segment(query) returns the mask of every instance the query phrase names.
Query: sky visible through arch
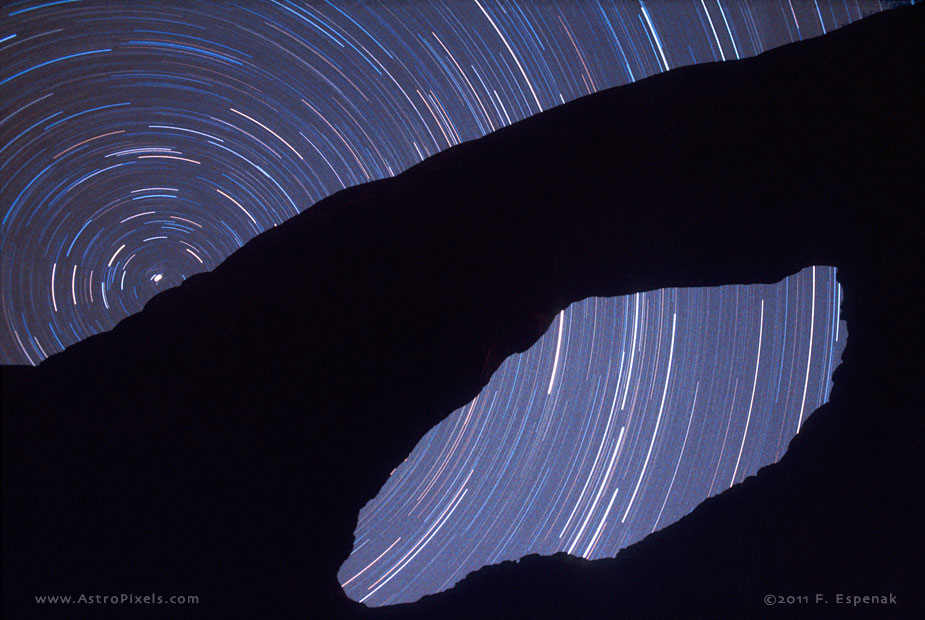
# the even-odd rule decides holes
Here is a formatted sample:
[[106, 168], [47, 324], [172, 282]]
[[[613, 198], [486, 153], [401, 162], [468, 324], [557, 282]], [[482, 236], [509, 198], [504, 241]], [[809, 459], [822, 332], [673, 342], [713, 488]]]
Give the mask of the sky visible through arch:
[[838, 320], [841, 292], [832, 267], [809, 267], [777, 284], [667, 289], [614, 298], [589, 298], [565, 308], [533, 348], [506, 359], [477, 398], [432, 429], [393, 473], [378, 495], [361, 510], [352, 552], [338, 576], [349, 597], [373, 606], [411, 601], [449, 587], [479, 567], [536, 553], [548, 555], [561, 551], [591, 559], [614, 556], [622, 548], [679, 519], [700, 503], [779, 459], [807, 416], [828, 399], [832, 373], [840, 361], [847, 335], [844, 322]]
[[[30, 0], [5, 4], [0, 19], [0, 363], [34, 364], [140, 310], [151, 296], [219, 263], [248, 240], [345, 187], [399, 173], [430, 155], [583, 95], [692, 63], [736, 60], [793, 41], [820, 35], [885, 8], [881, 2], [834, 0], [619, 2], [615, 1], [521, 2], [494, 0], [411, 2], [114, 2]], [[520, 547], [546, 551], [558, 544], [578, 555], [597, 557], [680, 515], [702, 490], [706, 470], [686, 473], [696, 454], [714, 467], [706, 493], [714, 493], [780, 455], [805, 414], [824, 400], [844, 336], [837, 321], [838, 291], [831, 268], [819, 266], [774, 287], [652, 292], [614, 300], [587, 300], [562, 312], [551, 331], [558, 354], [545, 339], [496, 378], [512, 385], [509, 393], [483, 393], [444, 439], [428, 434], [426, 448], [395, 473], [409, 488], [374, 509], [383, 533], [402, 518], [408, 527], [389, 541], [363, 535], [376, 521], [361, 522], [357, 549], [341, 574], [350, 595], [374, 605], [411, 599], [447, 585], [481, 547], [491, 562]], [[488, 514], [512, 513], [514, 524], [492, 519], [479, 540], [446, 538], [465, 514], [476, 524]], [[506, 507], [486, 507], [479, 515], [466, 512], [489, 479], [491, 499], [504, 490]], [[595, 414], [572, 429], [557, 412], [580, 406]], [[567, 443], [575, 438], [594, 449], [577, 462]], [[511, 443], [527, 450], [526, 459], [496, 452]], [[510, 427], [492, 428], [497, 412], [507, 413]], [[416, 506], [404, 506], [414, 489], [422, 494]]]

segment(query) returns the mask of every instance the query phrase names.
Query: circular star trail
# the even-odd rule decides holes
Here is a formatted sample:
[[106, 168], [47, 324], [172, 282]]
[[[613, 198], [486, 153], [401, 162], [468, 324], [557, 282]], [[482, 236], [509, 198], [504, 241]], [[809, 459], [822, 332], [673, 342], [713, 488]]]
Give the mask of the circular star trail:
[[[217, 264], [252, 237], [345, 187], [396, 174], [431, 155], [583, 95], [692, 63], [737, 60], [792, 41], [820, 35], [882, 9], [879, 3], [853, 0], [733, 2], [727, 0], [518, 2], [510, 0], [391, 2], [98, 2], [79, 0], [31, 0], [4, 5], [0, 20], [0, 363], [34, 364], [136, 312], [155, 294]], [[479, 397], [429, 433], [360, 515], [353, 552], [338, 575], [348, 595], [372, 606], [411, 600], [447, 587], [483, 564], [559, 550], [590, 558], [607, 556], [687, 513], [696, 504], [779, 458], [807, 415], [824, 400], [846, 336], [837, 319], [839, 292], [831, 267], [815, 267], [774, 286], [653, 291], [619, 299], [589, 299], [565, 309], [534, 348], [505, 362]]]
[[439, 151], [577, 97], [685, 64], [735, 59], [844, 25], [879, 9], [878, 4], [840, 1], [756, 3], [718, 2], [518, 2], [485, 0], [405, 3], [274, 2], [112, 2], [32, 0], [7, 4], [0, 19], [0, 363], [34, 364], [140, 310], [148, 298], [198, 272], [211, 269], [250, 238], [339, 189], [397, 173]]
[[681, 518], [707, 497], [715, 495], [780, 458], [807, 415], [827, 400], [832, 375], [846, 340], [844, 323], [839, 324], [840, 290], [832, 268], [812, 267], [777, 284], [662, 290], [616, 298], [589, 298], [563, 310], [545, 335], [529, 351], [507, 358], [475, 400], [431, 430], [360, 513], [352, 553], [338, 574], [348, 596], [372, 606], [408, 602], [445, 589], [481, 566], [537, 554], [567, 553], [591, 559], [614, 556], [622, 548]]

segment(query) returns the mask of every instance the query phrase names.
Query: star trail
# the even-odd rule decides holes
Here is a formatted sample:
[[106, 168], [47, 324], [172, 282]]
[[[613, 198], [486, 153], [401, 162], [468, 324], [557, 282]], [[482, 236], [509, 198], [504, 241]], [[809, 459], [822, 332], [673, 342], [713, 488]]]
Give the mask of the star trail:
[[[818, 36], [883, 9], [880, 3], [855, 0], [732, 2], [722, 0], [525, 2], [486, 0], [412, 2], [112, 2], [31, 0], [6, 4], [0, 16], [0, 363], [34, 364], [140, 310], [150, 297], [218, 264], [250, 239], [342, 188], [397, 174], [431, 155], [581, 96], [685, 65], [744, 58], [792, 41]], [[814, 267], [775, 286], [656, 291], [618, 299], [585, 300], [564, 310], [534, 349], [506, 361], [483, 393], [428, 434], [361, 515], [353, 553], [339, 574], [349, 596], [372, 605], [409, 601], [448, 586], [481, 564], [559, 550], [587, 557], [603, 557], [684, 515], [696, 504], [778, 458], [809, 413], [824, 400], [846, 336], [837, 319], [839, 291], [831, 267]]]

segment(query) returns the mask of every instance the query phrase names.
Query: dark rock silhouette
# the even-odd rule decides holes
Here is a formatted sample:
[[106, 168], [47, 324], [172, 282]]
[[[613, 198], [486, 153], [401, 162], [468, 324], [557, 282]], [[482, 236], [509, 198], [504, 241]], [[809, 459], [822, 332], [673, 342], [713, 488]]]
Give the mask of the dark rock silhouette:
[[[922, 7], [889, 11], [818, 39], [791, 45], [749, 60], [684, 68], [636, 84], [586, 97], [435, 156], [397, 177], [343, 191], [251, 241], [214, 270], [155, 297], [142, 312], [32, 368], [3, 367], [3, 610], [8, 618], [67, 617], [537, 618], [834, 616], [915, 617], [922, 608], [922, 247]], [[531, 346], [561, 308], [588, 295], [610, 296], [664, 287], [776, 281], [810, 264], [838, 266], [850, 336], [829, 403], [811, 415], [781, 462], [701, 505], [692, 514], [608, 560], [589, 562], [561, 555], [484, 568], [451, 590], [410, 605], [369, 610], [347, 599], [336, 582], [336, 570], [349, 553], [358, 511], [431, 426], [475, 395], [506, 356]], [[138, 605], [36, 606], [34, 594], [198, 594], [200, 605], [170, 608]], [[835, 603], [836, 594], [895, 594], [897, 605], [852, 607]], [[768, 594], [810, 595], [811, 604], [764, 606]]]

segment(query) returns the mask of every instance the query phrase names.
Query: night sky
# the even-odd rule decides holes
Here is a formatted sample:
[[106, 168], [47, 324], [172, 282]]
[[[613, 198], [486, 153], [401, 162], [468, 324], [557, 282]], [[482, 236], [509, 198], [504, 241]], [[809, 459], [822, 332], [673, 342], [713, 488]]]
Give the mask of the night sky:
[[[879, 2], [835, 1], [518, 2], [486, 0], [439, 2], [135, 2], [33, 1], [7, 3], [0, 18], [0, 363], [34, 364], [140, 310], [151, 296], [217, 264], [251, 238], [342, 188], [398, 173], [436, 152], [589, 93], [684, 65], [741, 58], [802, 38], [817, 36], [883, 9]], [[349, 595], [372, 605], [408, 601], [448, 586], [481, 564], [559, 550], [593, 558], [605, 556], [684, 515], [700, 501], [778, 459], [806, 416], [825, 399], [846, 335], [838, 320], [839, 291], [832, 269], [820, 265], [777, 285], [655, 291], [623, 298], [585, 300], [564, 310], [533, 349], [506, 361], [480, 396], [427, 435], [360, 517], [354, 553], [339, 573]]]

